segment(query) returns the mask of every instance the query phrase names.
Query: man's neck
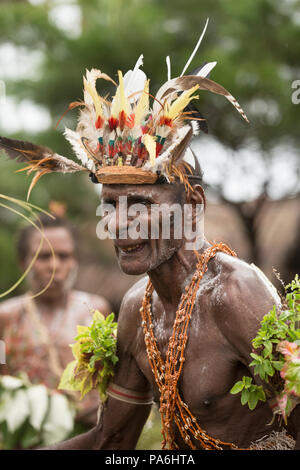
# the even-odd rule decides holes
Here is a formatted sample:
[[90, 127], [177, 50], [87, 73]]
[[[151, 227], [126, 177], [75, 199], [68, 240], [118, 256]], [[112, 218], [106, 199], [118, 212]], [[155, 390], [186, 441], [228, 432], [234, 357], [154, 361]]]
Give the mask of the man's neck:
[[[160, 300], [163, 303], [165, 310], [177, 308], [184, 289], [189, 283], [195, 271], [197, 262], [197, 257], [193, 250], [186, 250], [183, 246], [168, 260], [149, 272], [148, 275]], [[205, 240], [203, 246], [198, 252], [200, 255], [210, 244]]]
[[70, 293], [69, 291], [63, 291], [57, 294], [50, 295], [46, 293], [36, 297], [34, 300], [37, 308], [42, 314], [52, 313], [57, 310], [61, 310], [66, 308], [67, 306]]

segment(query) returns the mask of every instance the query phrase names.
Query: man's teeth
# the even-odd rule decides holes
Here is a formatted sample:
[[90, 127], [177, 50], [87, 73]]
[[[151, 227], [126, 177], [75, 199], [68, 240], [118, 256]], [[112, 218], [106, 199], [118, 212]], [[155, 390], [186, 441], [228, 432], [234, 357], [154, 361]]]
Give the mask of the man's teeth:
[[124, 248], [122, 248], [122, 251], [129, 252], [133, 251], [141, 247], [143, 245], [139, 244], [136, 244], [138, 245], [134, 245], [130, 247]]

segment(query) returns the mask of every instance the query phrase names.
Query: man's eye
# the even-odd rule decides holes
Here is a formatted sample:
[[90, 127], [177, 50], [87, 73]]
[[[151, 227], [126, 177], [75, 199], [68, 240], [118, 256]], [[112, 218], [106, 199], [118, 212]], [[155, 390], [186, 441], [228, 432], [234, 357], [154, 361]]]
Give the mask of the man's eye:
[[59, 254], [58, 255], [61, 260], [66, 260], [70, 258], [71, 256], [71, 254], [63, 253]]
[[114, 207], [115, 209], [116, 205], [116, 201], [114, 200], [107, 200], [103, 201], [103, 203], [104, 209], [106, 205], [109, 206], [109, 205]]
[[140, 204], [148, 207], [151, 206], [151, 202], [148, 200], [140, 200], [136, 201], [136, 204]]
[[49, 259], [51, 255], [52, 254], [39, 254], [38, 257], [38, 259], [44, 261]]

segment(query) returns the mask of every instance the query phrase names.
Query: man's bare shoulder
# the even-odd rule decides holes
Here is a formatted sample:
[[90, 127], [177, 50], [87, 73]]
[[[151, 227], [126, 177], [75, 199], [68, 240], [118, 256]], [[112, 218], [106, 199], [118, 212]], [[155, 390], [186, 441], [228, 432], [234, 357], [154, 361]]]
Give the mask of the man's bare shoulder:
[[256, 265], [248, 263], [236, 257], [232, 257], [225, 254], [220, 254], [216, 257], [217, 269], [219, 276], [219, 283], [221, 287], [221, 301], [232, 307], [238, 307], [240, 301], [243, 300], [251, 305], [257, 304], [261, 307], [269, 308], [275, 304], [280, 304], [280, 297], [275, 287], [263, 272]]
[[15, 319], [22, 312], [24, 305], [25, 295], [20, 295], [22, 296], [17, 296], [4, 301], [0, 303], [0, 321], [11, 320], [13, 316]]
[[144, 277], [135, 283], [126, 293], [123, 298], [118, 318], [118, 331], [117, 335], [118, 345], [118, 352], [119, 358], [122, 357], [127, 357], [128, 353], [131, 357], [136, 350], [137, 344], [139, 344], [141, 333], [140, 327], [141, 321], [139, 310], [141, 306], [143, 297], [147, 283], [148, 278]]
[[148, 280], [148, 276], [144, 276], [144, 277], [137, 281], [126, 293], [123, 298], [120, 311], [120, 321], [124, 317], [128, 318], [129, 317], [134, 316], [138, 313], [141, 306], [147, 284]]
[[213, 314], [217, 325], [227, 338], [231, 340], [245, 341], [249, 343], [255, 336], [260, 326], [260, 323], [264, 316], [272, 309], [274, 305], [280, 306], [280, 298], [275, 288], [269, 280], [259, 268], [240, 259], [223, 254], [218, 254], [214, 262], [215, 274], [212, 279], [214, 286], [211, 292], [211, 302]]
[[24, 304], [24, 300], [25, 296], [20, 296], [14, 297], [0, 303], [0, 340], [4, 333], [5, 329], [12, 324], [16, 324], [19, 320], [23, 310]]
[[90, 317], [90, 310], [98, 310], [105, 315], [111, 314], [111, 307], [108, 301], [103, 297], [99, 295], [94, 294], [78, 290], [74, 290], [72, 293], [75, 301], [83, 306], [87, 306], [88, 308], [82, 312], [86, 311], [86, 315]]

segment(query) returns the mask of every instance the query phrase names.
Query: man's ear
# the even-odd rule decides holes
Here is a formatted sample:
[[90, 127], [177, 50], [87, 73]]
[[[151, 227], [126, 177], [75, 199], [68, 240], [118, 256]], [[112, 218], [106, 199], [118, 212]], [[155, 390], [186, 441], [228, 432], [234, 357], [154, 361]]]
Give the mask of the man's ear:
[[193, 186], [193, 191], [189, 190], [188, 194], [187, 195], [187, 202], [196, 206], [197, 204], [199, 205], [203, 205], [204, 207], [204, 212], [206, 208], [206, 198], [203, 187], [199, 184], [197, 184]]
[[[192, 228], [194, 232], [199, 230], [199, 223], [203, 222], [204, 218], [204, 214], [206, 206], [206, 199], [204, 191], [200, 184], [193, 185], [193, 191], [189, 190], [186, 194], [186, 203], [192, 210], [191, 217], [192, 215]], [[202, 229], [203, 232], [203, 225], [201, 225]]]

